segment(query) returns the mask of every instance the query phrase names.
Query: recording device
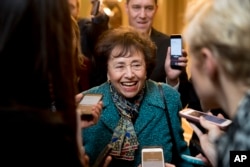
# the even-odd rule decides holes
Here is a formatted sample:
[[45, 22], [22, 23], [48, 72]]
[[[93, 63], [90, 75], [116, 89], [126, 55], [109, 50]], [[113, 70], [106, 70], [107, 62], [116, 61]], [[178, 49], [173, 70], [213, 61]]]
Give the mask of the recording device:
[[93, 166], [91, 167], [99, 167], [103, 166], [104, 163], [106, 158], [112, 150], [112, 146], [111, 144], [107, 144], [104, 149], [100, 152]]
[[196, 165], [203, 166], [207, 166], [207, 164], [199, 158], [187, 155], [183, 154], [181, 154], [181, 158], [185, 161], [191, 164]]
[[94, 16], [96, 16], [98, 14], [100, 5], [100, 1], [98, 0], [95, 0], [91, 1], [92, 3], [91, 15]]
[[153, 146], [151, 147], [143, 147], [142, 150], [141, 155], [142, 153], [142, 162], [141, 160], [142, 164], [142, 167], [165, 167], [163, 152], [163, 148], [158, 146]]
[[219, 118], [215, 116], [207, 114], [208, 113], [201, 112], [190, 108], [186, 108], [182, 110], [179, 113], [180, 116], [185, 118], [189, 121], [195, 123], [199, 123], [199, 120], [202, 115], [205, 119], [213, 124], [217, 125], [218, 126], [222, 129], [224, 129], [228, 127], [232, 122], [231, 120], [223, 118]]
[[101, 94], [85, 94], [81, 100], [77, 108], [77, 112], [79, 112], [81, 116], [81, 119], [91, 119], [92, 117], [92, 107], [95, 105], [102, 99], [103, 95]]
[[171, 68], [175, 69], [179, 69], [179, 70], [183, 68], [180, 66], [178, 66], [178, 58], [182, 56], [182, 38], [180, 34], [173, 34], [175, 35], [171, 35], [170, 38], [171, 54], [171, 60], [170, 64]]

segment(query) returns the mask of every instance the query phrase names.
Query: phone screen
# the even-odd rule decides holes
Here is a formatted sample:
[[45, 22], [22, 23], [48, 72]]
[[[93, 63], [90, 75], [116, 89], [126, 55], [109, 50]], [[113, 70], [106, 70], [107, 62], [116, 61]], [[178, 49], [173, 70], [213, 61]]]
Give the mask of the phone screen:
[[205, 119], [210, 121], [213, 122], [220, 124], [228, 120], [225, 119], [216, 117], [217, 116], [208, 115], [204, 113], [200, 112], [196, 112], [194, 111], [189, 114], [196, 117], [198, 117], [203, 116]]
[[181, 55], [182, 57], [182, 39], [181, 35], [171, 35], [170, 38], [171, 54], [171, 68], [176, 69], [183, 69], [179, 66], [178, 65], [178, 59]]
[[177, 57], [177, 58], [182, 55], [182, 42], [181, 38], [171, 38], [171, 54], [173, 57]]
[[94, 95], [90, 94], [92, 95], [85, 95], [81, 101], [80, 102], [81, 105], [95, 105], [96, 104], [101, 100], [102, 96], [100, 95], [96, 95], [92, 94]]
[[142, 161], [142, 167], [163, 167], [164, 165], [163, 152], [161, 151], [151, 151], [153, 152], [148, 151], [147, 152], [143, 152], [142, 159], [143, 163]]

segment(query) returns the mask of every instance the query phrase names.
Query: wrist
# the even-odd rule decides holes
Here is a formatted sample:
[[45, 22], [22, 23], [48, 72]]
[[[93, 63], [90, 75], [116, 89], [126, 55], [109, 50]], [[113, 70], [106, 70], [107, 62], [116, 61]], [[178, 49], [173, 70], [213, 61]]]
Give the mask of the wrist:
[[166, 83], [171, 86], [174, 87], [178, 85], [179, 83], [179, 78], [175, 79], [168, 79], [166, 76]]

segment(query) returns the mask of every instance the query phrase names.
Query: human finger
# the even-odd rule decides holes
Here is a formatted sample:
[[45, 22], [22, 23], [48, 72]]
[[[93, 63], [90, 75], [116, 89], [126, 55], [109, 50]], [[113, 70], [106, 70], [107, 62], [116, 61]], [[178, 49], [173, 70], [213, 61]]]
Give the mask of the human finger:
[[188, 55], [186, 50], [184, 49], [182, 49], [182, 57], [187, 57]]
[[79, 103], [81, 100], [83, 96], [83, 95], [84, 94], [80, 93], [76, 95], [75, 98], [76, 103]]
[[175, 167], [175, 165], [169, 163], [165, 163], [165, 167]]
[[89, 167], [89, 158], [86, 153], [85, 155], [84, 153], [83, 162], [84, 166]]
[[190, 125], [195, 133], [198, 137], [200, 139], [203, 134], [204, 134], [195, 124], [191, 123], [190, 124]]
[[211, 165], [208, 159], [206, 158], [208, 157], [203, 156], [200, 152], [199, 154], [194, 157], [196, 157], [200, 159], [206, 164], [209, 166]]
[[111, 161], [112, 161], [112, 157], [111, 156], [107, 156], [107, 158], [105, 160], [103, 167], [108, 167]]
[[185, 57], [179, 57], [178, 60], [178, 62], [182, 62], [187, 63], [188, 61], [189, 60]]
[[212, 124], [203, 117], [202, 118], [201, 116], [200, 121], [201, 126], [208, 130], [208, 138], [210, 142], [214, 142], [223, 132], [217, 125]]

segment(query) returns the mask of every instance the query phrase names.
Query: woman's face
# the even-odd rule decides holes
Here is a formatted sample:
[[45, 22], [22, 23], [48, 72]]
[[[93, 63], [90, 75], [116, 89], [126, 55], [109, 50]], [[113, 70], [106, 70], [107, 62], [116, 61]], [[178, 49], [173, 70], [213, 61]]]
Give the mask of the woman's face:
[[203, 110], [207, 110], [215, 108], [218, 108], [218, 104], [216, 100], [217, 91], [216, 91], [213, 79], [211, 77], [211, 67], [209, 67], [209, 60], [205, 56], [199, 55], [193, 55], [191, 54], [192, 61], [191, 66], [191, 71], [192, 81], [197, 94], [200, 99], [200, 100]]
[[125, 56], [121, 57], [116, 57], [120, 52], [121, 48], [116, 47], [112, 50], [111, 55], [108, 61], [108, 69], [107, 76], [110, 81], [117, 91], [126, 98], [132, 98], [136, 96], [141, 90], [143, 87], [145, 83], [146, 77], [146, 68], [145, 59], [143, 53], [139, 51], [132, 51], [128, 52]]

